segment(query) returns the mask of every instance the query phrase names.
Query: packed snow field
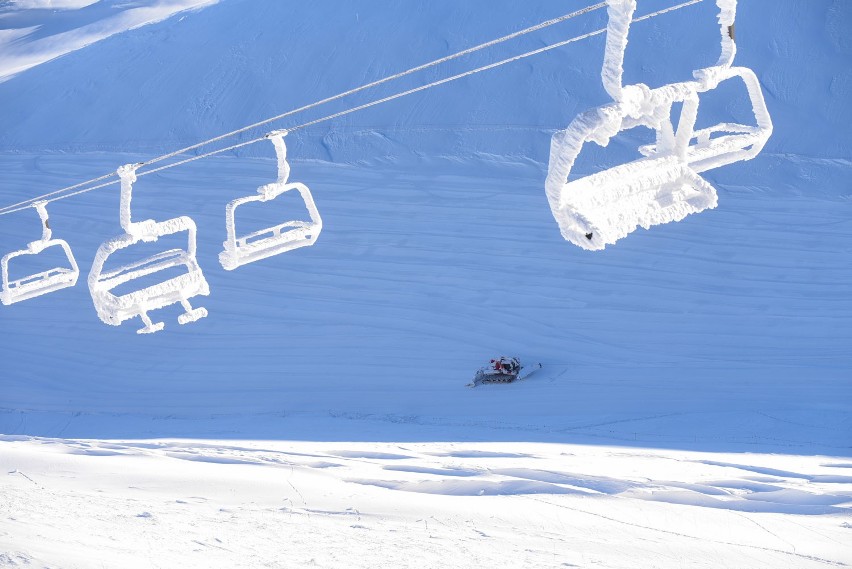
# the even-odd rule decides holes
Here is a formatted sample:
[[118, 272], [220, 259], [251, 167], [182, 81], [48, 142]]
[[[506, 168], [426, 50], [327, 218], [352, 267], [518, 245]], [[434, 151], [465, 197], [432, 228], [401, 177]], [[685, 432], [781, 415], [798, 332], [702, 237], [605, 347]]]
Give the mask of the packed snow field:
[[524, 443], [348, 443], [221, 441], [88, 441], [5, 437], [2, 462], [4, 469], [0, 564], [16, 567], [448, 567], [844, 567], [850, 560], [848, 504], [852, 462], [813, 457], [638, 450], [580, 445]]
[[[190, 215], [198, 225], [198, 258], [212, 293], [192, 300], [210, 316], [179, 327], [176, 306], [151, 314], [166, 330], [137, 337], [138, 318], [117, 328], [99, 322], [84, 280], [99, 245], [121, 232], [115, 186], [49, 205], [51, 229], [72, 246], [82, 272], [78, 286], [0, 309], [0, 567], [807, 567], [852, 565], [852, 170], [850, 132], [827, 126], [852, 120], [841, 100], [852, 93], [848, 4], [828, 1], [780, 6], [763, 27], [754, 4], [740, 6], [740, 56], [762, 79], [777, 132], [758, 159], [706, 173], [719, 192], [719, 208], [627, 237], [597, 254], [563, 241], [543, 193], [549, 135], [600, 99], [601, 39], [341, 120], [341, 125], [289, 136], [291, 180], [306, 183], [325, 223], [317, 244], [229, 271], [220, 268], [225, 204], [276, 178], [271, 143], [143, 177], [135, 185], [133, 213], [136, 220]], [[308, 102], [582, 6], [504, 2], [503, 10], [438, 2], [412, 10], [404, 3], [335, 3], [332, 11], [300, 4], [227, 1], [116, 35], [20, 73], [0, 85], [0, 207], [84, 180]], [[137, 26], [110, 18], [124, 3], [77, 1], [0, 3], [1, 68], [12, 69], [23, 52], [42, 62], [55, 57], [41, 38], [100, 22], [114, 33]], [[502, 352], [544, 367], [521, 383], [465, 388], [477, 367]], [[0, 251], [16, 250], [40, 235], [39, 217], [30, 209], [0, 217]], [[279, 222], [299, 204], [283, 199], [246, 209], [239, 222], [248, 230]], [[664, 43], [712, 37], [682, 25], [651, 24], [644, 30]], [[745, 109], [742, 92], [702, 103], [712, 122]], [[669, 82], [637, 27], [635, 45], [651, 78]], [[163, 16], [209, 2], [135, 2]], [[170, 238], [134, 249], [141, 255], [185, 244]], [[278, 61], [269, 54], [285, 31], [296, 40]], [[337, 34], [348, 47], [307, 57]], [[600, 14], [562, 35], [598, 29]], [[622, 158], [638, 143], [630, 139], [609, 149]], [[686, 12], [669, 16], [674, 24], [692, 21]]]

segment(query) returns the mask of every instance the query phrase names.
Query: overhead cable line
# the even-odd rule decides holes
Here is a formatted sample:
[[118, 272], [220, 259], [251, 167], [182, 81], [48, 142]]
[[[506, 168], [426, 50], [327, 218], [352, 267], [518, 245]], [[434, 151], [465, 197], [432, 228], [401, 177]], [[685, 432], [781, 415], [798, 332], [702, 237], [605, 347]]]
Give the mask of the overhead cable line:
[[[605, 33], [607, 29], [600, 29], [595, 31], [584, 34], [509, 58], [505, 59], [455, 75], [418, 87], [342, 111], [292, 127], [286, 129], [289, 133], [358, 111], [411, 94], [418, 92], [488, 70], [542, 53], [601, 34]], [[684, 7], [699, 3], [704, 0], [690, 0], [685, 3], [649, 14], [633, 20], [633, 22], [639, 22]]]
[[[285, 129], [289, 132], [293, 132], [374, 106], [466, 77], [599, 35], [604, 34], [607, 30], [603, 28], [483, 66], [361, 105]], [[142, 163], [140, 165], [149, 165], [179, 154], [291, 115], [362, 90], [454, 58], [459, 56], [528, 32], [524, 30], [510, 35], [409, 70], [288, 112], [223, 135]], [[118, 183], [118, 179], [93, 186], [87, 185], [116, 176], [112, 173], [85, 182], [20, 202], [0, 209], [0, 216], [28, 208], [38, 201], [47, 203], [82, 194]], [[259, 137], [148, 170], [137, 172], [137, 177], [143, 176], [250, 145], [267, 139], [266, 134]], [[705, 0], [690, 0], [634, 19], [633, 22], [640, 22], [700, 3]], [[549, 21], [527, 29], [531, 31], [575, 16], [567, 15], [559, 19]], [[572, 13], [578, 15], [606, 6], [606, 2]], [[63, 193], [83, 186], [88, 186], [73, 192]]]
[[385, 83], [441, 64], [510, 40], [597, 10], [606, 7], [606, 2], [601, 2], [510, 34], [478, 45], [410, 69], [363, 85], [335, 95], [263, 120], [197, 144], [183, 148], [145, 162], [144, 164], [152, 164], [223, 139], [319, 106]]
[[[447, 62], [516, 38], [566, 21], [605, 7], [607, 2], [600, 2], [561, 16], [455, 53], [346, 91], [240, 128], [204, 141], [191, 145], [145, 161], [141, 165], [150, 165], [247, 131], [337, 100], [385, 83]], [[40, 197], [18, 203], [0, 209], [0, 215], [19, 210], [13, 208], [20, 206], [28, 207], [40, 199], [47, 198], [97, 182], [117, 176], [114, 171], [99, 177], [60, 189]], [[81, 192], [72, 192], [69, 196], [77, 195]]]

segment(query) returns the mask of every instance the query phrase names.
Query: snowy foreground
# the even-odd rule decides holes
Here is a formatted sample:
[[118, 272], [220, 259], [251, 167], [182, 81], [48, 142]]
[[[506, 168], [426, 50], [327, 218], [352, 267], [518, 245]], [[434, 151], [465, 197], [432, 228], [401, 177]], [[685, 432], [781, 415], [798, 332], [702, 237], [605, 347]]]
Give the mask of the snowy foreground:
[[784, 567], [798, 568], [844, 566], [852, 563], [852, 520], [847, 509], [852, 496], [852, 460], [763, 454], [706, 453], [560, 444], [503, 443], [334, 443], [215, 440], [96, 441], [4, 437], [1, 445], [0, 566], [21, 567]]

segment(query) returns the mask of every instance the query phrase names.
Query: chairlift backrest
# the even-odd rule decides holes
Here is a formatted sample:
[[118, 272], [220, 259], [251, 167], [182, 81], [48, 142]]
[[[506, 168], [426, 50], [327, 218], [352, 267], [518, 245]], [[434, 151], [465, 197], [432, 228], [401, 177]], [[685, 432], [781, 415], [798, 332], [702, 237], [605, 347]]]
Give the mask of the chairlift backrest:
[[746, 88], [755, 122], [754, 126], [735, 123], [727, 123], [721, 122], [713, 126], [695, 131], [688, 152], [687, 159], [692, 168], [699, 173], [736, 162], [751, 159], [758, 155], [772, 134], [773, 126], [759, 81], [751, 69], [733, 66], [737, 48], [734, 32], [737, 4], [737, 0], [716, 0], [719, 10], [718, 20], [720, 25], [721, 47], [720, 57], [714, 66], [694, 71], [693, 76], [698, 85], [696, 90], [701, 94], [714, 90], [724, 81], [739, 78]]
[[754, 125], [721, 122], [715, 125], [695, 131], [687, 153], [687, 162], [698, 172], [703, 172], [740, 161], [749, 160], [758, 155], [772, 134], [773, 126], [758, 79], [752, 70], [742, 67], [732, 67], [728, 69], [718, 69], [713, 75], [712, 84], [705, 79], [699, 94], [716, 88], [723, 81], [738, 78], [742, 81], [747, 91], [755, 121]]
[[[192, 308], [188, 300], [196, 295], [209, 295], [209, 286], [196, 259], [196, 225], [190, 217], [182, 216], [159, 222], [150, 219], [140, 222], [132, 222], [130, 205], [138, 164], [129, 164], [118, 169], [121, 185], [120, 223], [125, 232], [103, 243], [97, 251], [93, 265], [88, 277], [88, 285], [99, 317], [105, 323], [118, 326], [125, 320], [139, 316], [145, 325], [138, 333], [150, 333], [162, 330], [164, 326], [163, 322], [153, 323], [147, 312], [180, 302], [186, 312], [177, 318], [181, 325], [207, 316], [206, 308]], [[188, 240], [186, 249], [172, 249], [120, 267], [104, 273], [104, 266], [108, 258], [115, 252], [142, 242], [155, 242], [161, 237], [178, 233], [186, 231]], [[115, 288], [121, 285], [175, 267], [182, 267], [186, 269], [185, 273], [135, 291], [119, 295], [113, 292]]]
[[[287, 151], [283, 137], [287, 135], [287, 131], [276, 131], [267, 135], [275, 147], [278, 169], [278, 177], [276, 181], [259, 187], [256, 195], [237, 198], [226, 205], [225, 212], [227, 237], [223, 244], [224, 249], [219, 256], [220, 264], [228, 271], [246, 264], [299, 248], [313, 245], [322, 230], [322, 221], [310, 191], [303, 183], [289, 183], [290, 166], [287, 160]], [[310, 221], [296, 220], [289, 220], [268, 228], [239, 236], [237, 234], [235, 217], [237, 209], [246, 203], [271, 201], [288, 191], [298, 191], [310, 217]]]
[[[724, 81], [740, 77], [746, 87], [755, 119], [755, 126], [732, 123], [720, 123], [694, 132], [687, 153], [687, 160], [696, 171], [701, 172], [738, 161], [750, 159], [759, 154], [772, 132], [772, 123], [759, 82], [754, 72], [747, 68], [733, 66], [737, 48], [734, 34], [737, 0], [716, 0], [720, 33], [720, 55], [714, 66], [693, 71], [693, 81], [683, 83], [701, 94], [715, 89]], [[627, 86], [622, 84], [624, 58], [630, 23], [636, 7], [636, 0], [609, 0], [608, 9], [609, 16], [604, 64], [602, 70], [602, 79], [605, 88], [616, 103], [628, 101], [640, 106], [647, 103], [648, 92], [642, 84]], [[655, 152], [654, 145], [641, 149], [645, 155]]]
[[[661, 119], [653, 114], [630, 117], [623, 103], [615, 103], [586, 112], [575, 119], [568, 129], [553, 136], [546, 189], [549, 202], [564, 238], [585, 249], [598, 250], [624, 237], [640, 226], [645, 228], [682, 219], [692, 213], [716, 206], [717, 198], [715, 190], [689, 167], [683, 158], [695, 119], [697, 100], [683, 85], [675, 84], [660, 89], [661, 108], [668, 112], [674, 102], [682, 102], [681, 119], [676, 130], [670, 125], [670, 118]], [[659, 146], [666, 150], [574, 180], [566, 181], [576, 159], [586, 143], [592, 141], [606, 145], [615, 134], [641, 125], [657, 129]]]
[[[42, 235], [41, 239], [28, 243], [25, 249], [8, 253], [0, 259], [0, 269], [2, 273], [2, 290], [0, 290], [0, 300], [4, 305], [8, 305], [62, 289], [75, 286], [79, 275], [79, 269], [70, 247], [67, 242], [61, 239], [53, 239], [46, 207], [46, 202], [41, 201], [34, 204], [42, 225]], [[9, 261], [17, 257], [25, 255], [37, 255], [51, 247], [58, 247], [62, 249], [70, 267], [57, 267], [21, 278], [15, 279], [10, 279], [9, 270]]]

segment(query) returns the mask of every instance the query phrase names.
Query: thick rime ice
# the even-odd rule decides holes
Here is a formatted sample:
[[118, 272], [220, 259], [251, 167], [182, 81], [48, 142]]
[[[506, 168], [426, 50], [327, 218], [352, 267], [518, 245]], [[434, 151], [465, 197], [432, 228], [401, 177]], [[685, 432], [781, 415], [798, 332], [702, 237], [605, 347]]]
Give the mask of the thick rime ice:
[[[278, 177], [276, 182], [260, 186], [256, 195], [238, 198], [227, 204], [225, 213], [226, 221], [227, 239], [224, 243], [224, 249], [219, 256], [221, 265], [228, 271], [243, 265], [302, 247], [313, 245], [322, 230], [322, 221], [309, 189], [303, 183], [288, 183], [290, 168], [286, 158], [286, 145], [283, 139], [287, 131], [275, 131], [268, 135], [275, 148], [278, 166]], [[238, 207], [249, 202], [265, 202], [270, 201], [291, 190], [296, 190], [301, 195], [310, 217], [310, 221], [292, 220], [238, 237], [236, 233], [235, 214]]]
[[[88, 279], [88, 284], [98, 315], [103, 322], [118, 326], [125, 320], [139, 316], [146, 326], [137, 333], [152, 333], [163, 329], [164, 322], [153, 323], [148, 315], [149, 311], [180, 302], [186, 312], [178, 317], [179, 324], [185, 324], [207, 316], [207, 310], [201, 307], [193, 309], [188, 300], [196, 295], [209, 295], [209, 287], [196, 258], [196, 225], [190, 217], [182, 216], [159, 223], [151, 219], [139, 222], [132, 222], [130, 206], [132, 194], [132, 185], [136, 180], [135, 171], [139, 164], [127, 164], [118, 169], [121, 185], [120, 222], [126, 233], [105, 242], [98, 249]], [[188, 232], [188, 249], [172, 249], [124, 266], [109, 272], [103, 272], [104, 263], [112, 253], [141, 242], [154, 242], [163, 236], [175, 234], [182, 231]], [[113, 289], [125, 283], [162, 271], [183, 265], [188, 272], [154, 285], [132, 292], [118, 296], [112, 293]]]
[[629, 26], [636, 8], [635, 0], [630, 1], [616, 0], [609, 2], [607, 7], [608, 17], [604, 64], [602, 70], [602, 82], [607, 93], [616, 101], [622, 101], [623, 77], [623, 65], [614, 63], [621, 60], [626, 49], [628, 38]]
[[734, 30], [737, 0], [717, 0], [717, 5], [719, 8], [719, 13], [718, 20], [720, 25], [721, 37], [721, 50], [720, 57], [716, 64], [716, 67], [731, 67], [736, 54], [736, 46], [734, 34]]
[[[580, 114], [564, 131], [556, 133], [552, 140], [546, 191], [550, 206], [564, 238], [585, 249], [599, 250], [625, 236], [640, 226], [644, 228], [683, 219], [686, 215], [717, 206], [716, 191], [697, 173], [757, 156], [771, 134], [772, 124], [758, 80], [750, 69], [731, 66], [737, 49], [733, 37], [736, 0], [717, 0], [721, 33], [721, 54], [715, 66], [695, 71], [693, 80], [651, 89], [643, 84], [622, 86], [623, 64], [629, 28], [636, 6], [636, 0], [609, 0], [607, 37], [601, 81], [614, 102]], [[590, 141], [605, 147], [617, 133], [641, 126], [654, 129], [657, 143], [639, 148], [643, 158], [574, 180], [569, 179], [572, 168], [584, 145]], [[721, 82], [737, 77], [742, 80], [748, 92], [756, 122], [755, 126], [724, 122], [702, 130], [694, 130], [700, 94], [715, 89]], [[676, 131], [671, 116], [674, 103], [683, 103]]]
[[[0, 290], [0, 300], [5, 306], [75, 285], [79, 275], [79, 269], [70, 247], [66, 241], [59, 239], [52, 239], [52, 231], [49, 226], [48, 214], [46, 210], [46, 202], [38, 202], [34, 204], [42, 224], [42, 239], [28, 243], [25, 249], [8, 253], [0, 261], [2, 268], [2, 290]], [[9, 275], [9, 261], [16, 257], [24, 255], [36, 255], [50, 247], [60, 247], [64, 252], [70, 267], [57, 267], [18, 279], [10, 280]]]

